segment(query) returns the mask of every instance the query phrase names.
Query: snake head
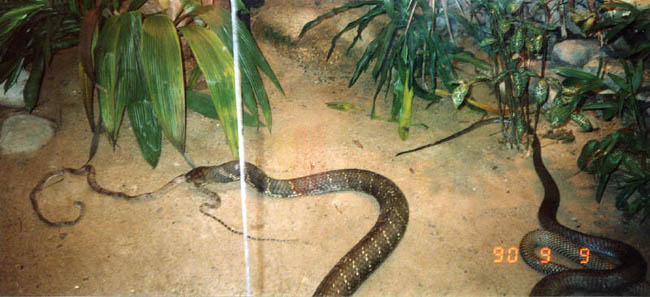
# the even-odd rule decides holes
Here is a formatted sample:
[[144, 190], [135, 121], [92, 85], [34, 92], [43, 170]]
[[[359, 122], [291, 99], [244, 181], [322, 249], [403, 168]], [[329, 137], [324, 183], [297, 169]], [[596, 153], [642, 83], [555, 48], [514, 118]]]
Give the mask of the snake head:
[[191, 182], [197, 184], [202, 184], [207, 182], [207, 178], [208, 172], [210, 167], [196, 167], [185, 174], [185, 177], [187, 182]]

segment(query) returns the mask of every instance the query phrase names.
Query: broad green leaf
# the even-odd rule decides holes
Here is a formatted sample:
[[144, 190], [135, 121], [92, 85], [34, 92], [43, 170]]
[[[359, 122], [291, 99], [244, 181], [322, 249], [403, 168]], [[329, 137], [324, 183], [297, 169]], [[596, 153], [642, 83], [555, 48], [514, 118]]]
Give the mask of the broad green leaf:
[[164, 134], [182, 154], [185, 150], [185, 105], [182, 63], [179, 40], [174, 25], [166, 15], [155, 15], [146, 18], [143, 24], [143, 29], [141, 43], [142, 63], [148, 92], [151, 97], [154, 109]]
[[549, 86], [545, 79], [541, 78], [535, 86], [533, 90], [533, 99], [540, 105], [545, 103], [548, 97], [549, 90]]
[[142, 69], [140, 50], [141, 33], [142, 29], [141, 16], [140, 12], [128, 12], [120, 15], [119, 20], [119, 32], [116, 51], [117, 55], [117, 83], [115, 92], [114, 129], [114, 139], [118, 139], [117, 138], [126, 106], [131, 101], [140, 101], [148, 97], [146, 90]]
[[151, 166], [155, 168], [160, 158], [161, 153], [162, 131], [157, 119], [152, 102], [148, 98], [144, 98], [141, 100], [134, 100], [129, 102], [127, 109], [131, 124], [142, 154], [144, 158]]
[[599, 171], [599, 173], [603, 175], [607, 175], [616, 169], [616, 168], [620, 163], [622, 159], [623, 155], [623, 154], [620, 150], [616, 150], [606, 155], [604, 159], [601, 167]]
[[588, 163], [587, 162], [592, 159], [595, 152], [597, 151], [599, 142], [596, 140], [592, 139], [587, 142], [583, 147], [580, 155], [577, 160], [577, 166], [581, 169], [585, 169]]
[[[257, 70], [259, 68], [273, 83], [284, 96], [284, 92], [279, 82], [250, 33], [242, 23], [237, 21], [237, 29], [240, 45], [240, 54], [239, 58], [242, 75], [242, 93], [245, 104], [253, 116], [257, 117], [257, 109], [255, 99], [259, 105], [269, 129], [271, 129], [272, 120], [270, 104], [264, 86]], [[198, 9], [196, 13], [217, 35], [221, 41], [225, 44], [232, 55], [232, 29], [229, 12], [221, 7], [215, 6]]]
[[553, 107], [548, 111], [548, 119], [552, 127], [558, 127], [564, 124], [569, 119], [571, 112], [571, 110], [568, 106], [564, 105], [557, 105]]
[[116, 138], [116, 133], [115, 128], [119, 123], [115, 114], [116, 108], [116, 100], [115, 95], [117, 80], [117, 46], [119, 38], [120, 25], [119, 16], [113, 16], [107, 20], [102, 28], [99, 38], [96, 50], [96, 72], [97, 79], [98, 95], [102, 124], [107, 132], [112, 143], [115, 145]]
[[592, 131], [593, 128], [589, 120], [585, 115], [577, 113], [572, 113], [570, 116], [573, 121], [581, 127], [582, 131], [587, 132]]
[[469, 85], [464, 81], [460, 81], [460, 83], [453, 91], [451, 97], [455, 108], [457, 108], [463, 103], [466, 96], [469, 90]]
[[525, 72], [523, 72], [516, 71], [512, 73], [512, 77], [513, 87], [515, 97], [519, 98], [523, 95], [527, 88], [528, 78], [528, 74]]
[[622, 160], [622, 164], [626, 170], [636, 177], [641, 178], [645, 177], [647, 175], [644, 171], [639, 161], [630, 155], [626, 154], [624, 154]]
[[226, 47], [213, 31], [196, 25], [190, 25], [181, 28], [180, 30], [188, 43], [206, 80], [217, 113], [223, 125], [224, 130], [231, 152], [234, 156], [238, 156], [238, 142], [236, 112], [236, 106], [234, 90], [234, 66], [232, 56]]
[[512, 49], [513, 53], [520, 53], [524, 45], [525, 41], [524, 31], [523, 28], [519, 27], [515, 30], [515, 34], [512, 37], [511, 41]]
[[[210, 95], [188, 89], [186, 91], [187, 107], [209, 118], [213, 119], [220, 120], [218, 116]], [[249, 111], [243, 110], [243, 125], [253, 127], [264, 126], [264, 124], [259, 122], [255, 117], [248, 112]]]
[[144, 158], [151, 166], [155, 168], [160, 158], [161, 150], [162, 131], [155, 113], [152, 101], [147, 91], [140, 48], [142, 31], [141, 14], [136, 11], [123, 13], [120, 18], [121, 27], [118, 51], [118, 65], [119, 75], [116, 95], [118, 104], [125, 104], [127, 109], [133, 130]]

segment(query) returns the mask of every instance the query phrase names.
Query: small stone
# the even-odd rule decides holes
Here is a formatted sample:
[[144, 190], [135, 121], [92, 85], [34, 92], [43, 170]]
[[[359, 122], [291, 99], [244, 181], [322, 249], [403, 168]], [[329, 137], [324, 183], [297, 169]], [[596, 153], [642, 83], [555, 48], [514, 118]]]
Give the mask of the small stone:
[[39, 149], [49, 141], [54, 135], [54, 130], [50, 121], [37, 116], [26, 114], [19, 114], [7, 118], [2, 124], [0, 131], [0, 153], [5, 154], [26, 153], [35, 151]]
[[562, 65], [567, 65], [579, 67], [583, 66], [593, 58], [601, 55], [599, 43], [594, 40], [566, 40], [553, 45], [551, 60], [556, 63]]

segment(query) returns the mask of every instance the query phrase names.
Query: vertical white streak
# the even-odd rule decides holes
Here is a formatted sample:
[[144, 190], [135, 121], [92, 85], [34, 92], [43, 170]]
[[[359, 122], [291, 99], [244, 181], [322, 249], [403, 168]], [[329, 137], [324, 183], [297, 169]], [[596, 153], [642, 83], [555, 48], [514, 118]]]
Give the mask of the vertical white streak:
[[239, 168], [240, 170], [240, 192], [242, 211], [242, 219], [243, 233], [242, 235], [244, 247], [245, 268], [246, 290], [246, 296], [251, 296], [249, 251], [248, 242], [246, 195], [245, 168], [245, 157], [242, 112], [241, 83], [241, 76], [239, 64], [239, 48], [237, 26], [237, 0], [230, 0], [232, 33], [233, 51], [235, 86], [235, 92], [237, 119], [238, 141]]

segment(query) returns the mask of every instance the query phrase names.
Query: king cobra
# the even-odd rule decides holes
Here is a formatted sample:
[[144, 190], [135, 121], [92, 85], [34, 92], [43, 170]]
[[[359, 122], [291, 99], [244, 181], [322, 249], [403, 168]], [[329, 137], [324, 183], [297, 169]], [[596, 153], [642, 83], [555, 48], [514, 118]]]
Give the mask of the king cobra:
[[[533, 231], [524, 236], [520, 244], [520, 249], [522, 257], [527, 264], [538, 271], [549, 274], [536, 284], [532, 290], [531, 295], [535, 296], [548, 295], [565, 295], [574, 291], [607, 292], [621, 292], [627, 295], [650, 295], [649, 285], [644, 281], [646, 273], [646, 262], [638, 251], [628, 244], [607, 238], [585, 234], [565, 227], [558, 222], [556, 216], [560, 201], [559, 189], [543, 163], [542, 159], [540, 141], [533, 132], [533, 154], [534, 168], [544, 188], [544, 197], [538, 212], [538, 219], [543, 230]], [[567, 258], [575, 261], [586, 260], [579, 256], [579, 250], [586, 247], [592, 254], [596, 252], [616, 260], [615, 264], [609, 259], [592, 255], [588, 261], [586, 269], [571, 269], [563, 265], [551, 262], [544, 264], [534, 251], [536, 246], [543, 246], [551, 248], [552, 252], [558, 252]]]
[[[257, 190], [268, 196], [286, 198], [342, 191], [359, 191], [373, 196], [379, 204], [379, 216], [375, 224], [365, 236], [350, 250], [344, 255], [321, 282], [313, 296], [347, 296], [353, 294], [364, 281], [369, 277], [397, 246], [406, 231], [409, 217], [408, 203], [403, 193], [393, 181], [379, 174], [370, 171], [358, 169], [346, 169], [329, 171], [297, 178], [284, 180], [271, 178], [253, 164], [246, 163], [245, 174], [245, 181]], [[88, 183], [93, 190], [99, 193], [126, 200], [153, 199], [167, 192], [180, 183], [189, 182], [209, 194], [211, 192], [202, 187], [209, 183], [226, 183], [239, 180], [239, 161], [232, 161], [218, 166], [198, 167], [173, 179], [157, 191], [138, 195], [130, 195], [105, 189], [96, 182], [94, 169], [90, 164], [78, 169], [67, 168], [48, 173], [30, 193], [30, 198], [33, 208], [40, 220], [50, 226], [66, 226], [76, 224], [84, 214], [84, 203], [75, 200], [74, 205], [81, 209], [77, 218], [67, 221], [50, 221], [40, 211], [36, 194], [42, 190], [50, 179], [68, 173], [87, 176]], [[215, 193], [212, 197], [219, 200]], [[221, 221], [218, 221], [235, 233]]]

